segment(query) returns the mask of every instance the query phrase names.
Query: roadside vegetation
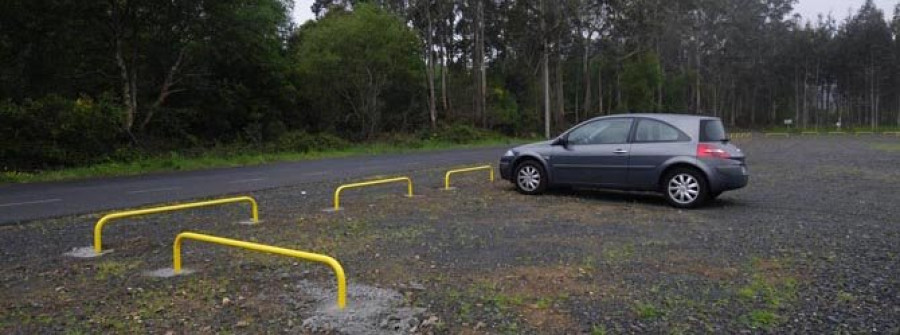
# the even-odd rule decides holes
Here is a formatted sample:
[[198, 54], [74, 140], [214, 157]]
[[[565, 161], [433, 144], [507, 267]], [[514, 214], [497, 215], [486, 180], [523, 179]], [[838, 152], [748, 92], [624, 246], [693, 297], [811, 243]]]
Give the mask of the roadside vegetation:
[[[857, 9], [843, 17], [798, 18], [792, 15], [794, 0], [740, 1], [655, 1], [367, 1], [314, 0], [311, 7], [315, 20], [291, 22], [294, 0], [82, 1], [10, 0], [0, 3], [0, 172], [4, 181], [42, 180], [222, 166], [380, 150], [382, 145], [398, 149], [439, 147], [461, 142], [442, 134], [482, 132], [507, 137], [549, 137], [589, 117], [635, 111], [704, 114], [722, 117], [731, 129], [765, 129], [791, 118], [797, 128], [827, 130], [840, 119], [844, 128], [861, 131], [882, 130], [900, 123], [900, 38], [900, 10], [878, 7], [870, 0], [847, 2]], [[471, 136], [463, 141], [482, 142], [485, 137]]]
[[153, 153], [134, 150], [120, 151], [98, 162], [76, 167], [41, 170], [0, 172], [0, 183], [20, 183], [67, 180], [107, 176], [122, 176], [161, 172], [198, 170], [213, 168], [247, 166], [269, 163], [362, 155], [381, 154], [511, 145], [532, 141], [538, 138], [515, 138], [478, 130], [472, 127], [456, 126], [439, 133], [421, 136], [411, 135], [400, 135], [382, 136], [368, 143], [351, 143], [333, 135], [326, 134], [312, 135], [301, 133], [289, 133], [276, 142], [263, 145], [236, 143], [195, 149]]

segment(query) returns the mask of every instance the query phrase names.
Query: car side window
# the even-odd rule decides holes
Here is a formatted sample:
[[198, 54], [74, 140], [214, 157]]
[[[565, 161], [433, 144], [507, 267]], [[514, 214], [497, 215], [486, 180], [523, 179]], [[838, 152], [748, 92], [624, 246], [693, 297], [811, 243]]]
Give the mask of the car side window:
[[648, 119], [641, 119], [636, 127], [634, 142], [669, 142], [688, 141], [691, 139], [678, 129], [665, 123], [659, 121]]
[[600, 120], [589, 123], [575, 129], [568, 134], [568, 143], [574, 145], [607, 144], [618, 144], [627, 142], [629, 132], [633, 121], [626, 118], [614, 119]]

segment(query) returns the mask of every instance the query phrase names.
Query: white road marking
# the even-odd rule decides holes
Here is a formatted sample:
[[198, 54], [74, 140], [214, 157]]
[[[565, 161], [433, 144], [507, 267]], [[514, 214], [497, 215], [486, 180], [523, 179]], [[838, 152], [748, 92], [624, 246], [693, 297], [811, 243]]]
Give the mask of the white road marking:
[[260, 181], [265, 180], [265, 178], [254, 178], [252, 179], [248, 179], [236, 180], [228, 182], [229, 184], [244, 183]]
[[166, 187], [164, 188], [147, 189], [143, 190], [128, 191], [127, 194], [139, 194], [146, 193], [159, 192], [177, 190], [182, 188], [180, 187]]
[[0, 207], [10, 207], [28, 205], [43, 204], [57, 202], [61, 201], [61, 199], [46, 199], [42, 200], [30, 201], [26, 202], [10, 203], [0, 204]]

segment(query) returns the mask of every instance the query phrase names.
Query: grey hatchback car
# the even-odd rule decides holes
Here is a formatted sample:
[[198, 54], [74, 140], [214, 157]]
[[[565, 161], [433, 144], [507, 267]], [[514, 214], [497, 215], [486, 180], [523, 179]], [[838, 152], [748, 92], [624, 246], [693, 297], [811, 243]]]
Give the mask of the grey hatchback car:
[[507, 151], [500, 159], [500, 170], [502, 178], [512, 182], [520, 193], [538, 194], [553, 186], [583, 186], [627, 190], [661, 192], [671, 205], [681, 208], [695, 208], [726, 191], [746, 187], [749, 177], [743, 152], [731, 143], [719, 118], [706, 116], [671, 114], [621, 114], [594, 118], [577, 125], [553, 140], [519, 146]]

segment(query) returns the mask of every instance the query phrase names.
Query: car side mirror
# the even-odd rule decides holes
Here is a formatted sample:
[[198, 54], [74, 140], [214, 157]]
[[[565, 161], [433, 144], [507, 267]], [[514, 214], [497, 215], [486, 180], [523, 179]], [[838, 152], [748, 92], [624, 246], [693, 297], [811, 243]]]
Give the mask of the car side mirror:
[[567, 147], [568, 145], [568, 140], [566, 136], [561, 136], [557, 138], [550, 144], [554, 146], [558, 146]]

